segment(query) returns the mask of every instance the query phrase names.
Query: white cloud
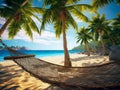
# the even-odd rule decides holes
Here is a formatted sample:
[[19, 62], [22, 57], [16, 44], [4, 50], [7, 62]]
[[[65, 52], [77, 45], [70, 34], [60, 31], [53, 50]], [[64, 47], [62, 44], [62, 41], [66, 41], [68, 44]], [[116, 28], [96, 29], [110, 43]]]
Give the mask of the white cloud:
[[7, 30], [5, 30], [1, 37], [6, 40], [7, 38], [8, 40], [8, 34]]
[[[38, 34], [34, 32], [33, 33], [33, 40], [30, 39], [29, 36], [27, 36], [24, 30], [19, 31], [18, 34], [13, 38], [15, 39], [19, 39], [29, 42], [37, 43], [45, 45], [58, 44], [62, 42], [61, 40], [57, 40], [54, 33], [52, 32], [47, 31], [43, 31], [41, 34], [41, 36]], [[6, 29], [2, 35], [2, 38], [5, 40], [9, 39], [8, 38], [8, 32]]]
[[55, 34], [51, 32], [47, 31], [43, 31], [41, 34], [41, 37], [44, 38], [55, 38]]
[[4, 24], [5, 23], [5, 19], [0, 17], [0, 24]]

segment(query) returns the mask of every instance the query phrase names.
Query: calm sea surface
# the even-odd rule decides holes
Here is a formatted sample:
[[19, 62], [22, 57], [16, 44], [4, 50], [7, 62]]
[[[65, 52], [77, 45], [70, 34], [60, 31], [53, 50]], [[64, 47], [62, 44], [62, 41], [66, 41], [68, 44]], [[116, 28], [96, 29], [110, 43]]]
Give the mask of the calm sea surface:
[[[64, 51], [62, 50], [20, 50], [18, 51], [26, 54], [36, 54], [34, 55], [38, 58], [45, 57], [58, 56], [64, 55]], [[4, 61], [4, 57], [6, 56], [10, 56], [9, 52], [6, 50], [0, 50], [0, 61]], [[72, 54], [82, 52], [79, 50], [69, 50], [69, 53]]]

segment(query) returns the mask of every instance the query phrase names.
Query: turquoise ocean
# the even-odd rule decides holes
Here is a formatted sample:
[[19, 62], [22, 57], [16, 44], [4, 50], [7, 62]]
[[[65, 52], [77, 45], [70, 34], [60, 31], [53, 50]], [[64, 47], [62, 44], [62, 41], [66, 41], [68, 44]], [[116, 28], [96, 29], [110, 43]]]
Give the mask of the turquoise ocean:
[[[64, 55], [64, 51], [62, 50], [19, 50], [19, 52], [27, 54], [34, 54], [36, 58], [48, 57], [55, 56], [60, 56]], [[10, 56], [9, 52], [6, 50], [0, 50], [0, 62], [4, 61], [4, 57], [6, 56]], [[73, 54], [81, 52], [80, 50], [69, 50], [69, 54]]]

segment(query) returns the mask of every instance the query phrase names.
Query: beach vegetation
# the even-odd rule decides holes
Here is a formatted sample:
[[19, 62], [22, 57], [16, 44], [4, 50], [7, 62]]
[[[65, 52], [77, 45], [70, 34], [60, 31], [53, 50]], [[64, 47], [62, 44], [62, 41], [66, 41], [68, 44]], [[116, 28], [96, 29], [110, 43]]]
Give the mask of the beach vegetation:
[[99, 8], [100, 7], [101, 8], [108, 4], [109, 4], [116, 1], [117, 4], [120, 5], [120, 0], [92, 0], [92, 4], [95, 8]]
[[[2, 26], [0, 30], [0, 36], [2, 35], [6, 28], [8, 28], [9, 36], [9, 38], [13, 39], [13, 38], [20, 30], [24, 30], [28, 36], [32, 39], [33, 35], [32, 33], [33, 31], [39, 33], [39, 29], [35, 22], [36, 22], [37, 20], [38, 24], [40, 24], [40, 20], [38, 16], [35, 14], [40, 13], [43, 11], [39, 8], [35, 7], [32, 6], [31, 0], [3, 0], [3, 4], [0, 7], [0, 17], [2, 17], [6, 19], [6, 21]], [[36, 18], [36, 21], [35, 20]]]
[[[106, 54], [109, 54], [110, 48], [111, 46], [118, 45], [120, 44], [120, 14], [118, 14], [116, 18], [111, 19], [107, 20], [105, 19], [105, 15], [100, 16], [99, 13], [98, 15], [93, 17], [91, 21], [89, 23], [88, 28], [87, 26], [89, 34], [91, 34], [90, 37], [91, 35], [93, 39], [89, 42], [89, 45], [90, 51], [97, 53], [101, 54], [103, 53], [101, 52], [106, 51]], [[84, 51], [86, 50], [82, 47], [85, 45], [82, 45], [72, 48], [76, 50], [82, 49]], [[103, 51], [101, 49], [103, 48]], [[101, 40], [102, 38], [102, 42]], [[105, 50], [104, 49], [105, 47]], [[104, 53], [105, 55], [105, 52]]]
[[103, 36], [106, 34], [109, 36], [110, 28], [109, 23], [106, 19], [104, 13], [101, 17], [98, 13], [97, 16], [92, 17], [92, 20], [88, 23], [90, 23], [89, 26], [89, 30], [91, 33], [95, 41], [96, 40], [100, 40], [103, 50], [105, 56], [107, 53], [106, 48]]
[[78, 18], [80, 20], [88, 21], [88, 19], [82, 12], [84, 11], [92, 8], [93, 7], [87, 4], [80, 4], [76, 2], [78, 2], [81, 0], [44, 0], [43, 8], [45, 8], [45, 11], [42, 17], [41, 31], [44, 30], [46, 22], [47, 23], [52, 23], [54, 24], [55, 34], [56, 32], [56, 37], [58, 37], [59, 38], [62, 33], [63, 35], [63, 41], [64, 55], [65, 53], [64, 58], [64, 66], [69, 67], [73, 66], [71, 64], [70, 57], [68, 51], [67, 42], [66, 35], [67, 29], [68, 29], [70, 25], [77, 31], [78, 29], [76, 21], [74, 20], [74, 16]]
[[83, 27], [80, 29], [81, 30], [77, 32], [77, 43], [80, 43], [81, 45], [84, 44], [85, 48], [85, 49], [87, 52], [88, 56], [90, 56], [90, 52], [89, 41], [93, 39], [92, 38], [88, 29], [84, 27]]
[[[67, 31], [71, 25], [77, 33], [77, 42], [81, 44], [82, 46], [81, 45], [82, 49], [84, 44], [86, 51], [88, 51], [88, 56], [90, 56], [90, 50], [93, 49], [97, 50], [99, 47], [101, 42], [101, 45], [103, 49], [104, 55], [108, 54], [107, 53], [106, 46], [109, 45], [116, 45], [120, 44], [120, 14], [118, 14], [118, 17], [110, 20], [106, 20], [106, 18], [104, 14], [101, 16], [101, 15], [97, 13], [96, 16], [92, 17], [92, 19], [91, 19], [87, 17], [86, 16], [84, 12], [86, 10], [91, 10], [89, 11], [96, 10], [92, 8], [94, 7], [95, 8], [103, 7], [106, 5], [114, 1], [116, 1], [114, 0], [103, 0], [105, 1], [99, 0], [92, 0], [92, 6], [88, 4], [81, 4], [80, 1], [82, 0], [44, 0], [41, 8], [39, 7], [33, 7], [32, 2], [32, 0], [1, 0], [3, 1], [0, 7], [0, 17], [2, 17], [6, 19], [6, 21], [2, 26], [0, 29], [0, 36], [1, 36], [7, 27], [8, 30], [9, 38], [13, 39], [14, 37], [19, 31], [24, 30], [28, 36], [32, 39], [33, 37], [33, 31], [39, 33], [40, 35], [42, 31], [45, 30], [45, 25], [48, 24], [53, 24], [55, 32], [57, 38], [60, 38], [61, 34], [63, 35], [63, 39], [64, 59], [64, 66], [67, 67], [71, 67], [72, 65], [70, 59], [69, 52], [68, 54], [67, 39]], [[75, 19], [76, 16], [78, 20], [82, 20], [89, 23], [88, 27], [86, 28], [84, 27], [79, 30], [78, 29], [78, 24]], [[117, 4], [120, 4], [120, 0], [116, 0]], [[40, 14], [42, 18], [39, 17], [39, 13]], [[36, 23], [37, 21], [37, 25]], [[97, 40], [97, 44], [96, 42]]]
[[120, 44], [120, 13], [119, 13], [116, 18], [112, 19], [112, 27], [110, 35], [111, 35], [115, 44], [116, 45]]

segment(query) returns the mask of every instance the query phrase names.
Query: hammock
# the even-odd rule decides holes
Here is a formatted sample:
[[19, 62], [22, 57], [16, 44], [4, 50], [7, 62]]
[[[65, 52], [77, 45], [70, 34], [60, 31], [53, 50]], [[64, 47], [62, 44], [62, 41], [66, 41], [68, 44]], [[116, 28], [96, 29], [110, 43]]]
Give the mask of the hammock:
[[[35, 77], [43, 81], [51, 84], [56, 85], [63, 88], [67, 88], [64, 90], [82, 90], [91, 88], [105, 88], [103, 89], [110, 88], [115, 88], [120, 87], [120, 61], [106, 63], [106, 64], [94, 66], [84, 67], [73, 67], [69, 68], [59, 65], [54, 64], [44, 61], [40, 59], [35, 58], [34, 55], [20, 55], [18, 56], [13, 56], [3, 58], [5, 59], [11, 59], [15, 62], [25, 70], [31, 74]], [[15, 52], [17, 51], [11, 50]], [[91, 89], [93, 90], [95, 89]]]

